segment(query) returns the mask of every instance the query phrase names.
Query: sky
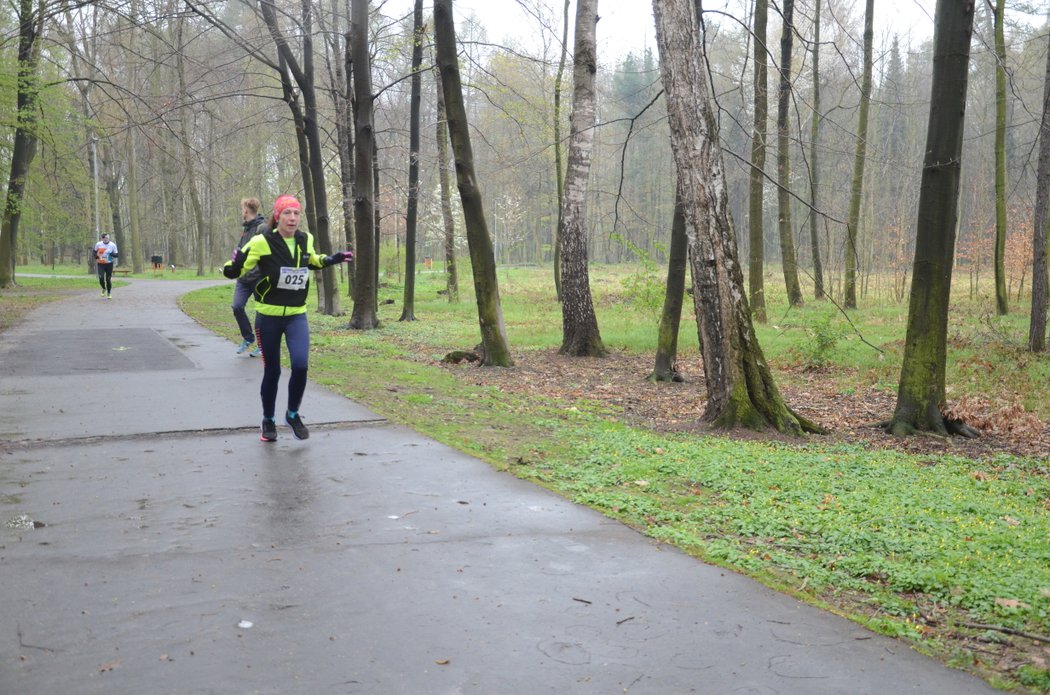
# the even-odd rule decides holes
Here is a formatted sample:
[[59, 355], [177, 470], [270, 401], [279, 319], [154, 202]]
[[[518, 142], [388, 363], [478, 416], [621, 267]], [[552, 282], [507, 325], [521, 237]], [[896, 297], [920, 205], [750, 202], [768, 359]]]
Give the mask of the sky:
[[[639, 52], [647, 46], [656, 49], [651, 0], [598, 0], [597, 42], [600, 56], [620, 56], [630, 51]], [[472, 11], [487, 29], [490, 41], [500, 42], [509, 37], [526, 44], [538, 30], [536, 21], [524, 12], [518, 0], [453, 0], [453, 9], [458, 21]], [[907, 45], [909, 36], [913, 41], [922, 41], [932, 36], [935, 0], [878, 0], [875, 6], [876, 42], [883, 33], [896, 32]], [[732, 11], [737, 17], [744, 16], [739, 8], [746, 4], [740, 0], [704, 0], [703, 7], [714, 18], [719, 11]], [[387, 0], [383, 11], [389, 15], [411, 12], [412, 0]], [[560, 27], [562, 6], [561, 0], [521, 0], [532, 5], [541, 2], [554, 9], [556, 23]], [[779, 32], [778, 21], [770, 9], [770, 31]], [[863, 12], [863, 0], [855, 0], [856, 13]], [[576, 2], [570, 6], [570, 23], [574, 21]], [[424, 4], [426, 13], [431, 10], [428, 0]]]

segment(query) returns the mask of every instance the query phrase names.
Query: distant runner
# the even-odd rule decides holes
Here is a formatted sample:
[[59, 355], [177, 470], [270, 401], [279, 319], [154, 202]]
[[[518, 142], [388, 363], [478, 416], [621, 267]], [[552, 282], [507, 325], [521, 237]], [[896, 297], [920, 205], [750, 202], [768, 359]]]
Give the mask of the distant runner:
[[101, 288], [101, 296], [110, 300], [112, 289], [112, 271], [116, 260], [119, 255], [117, 245], [111, 241], [108, 233], [104, 233], [94, 248], [98, 277]]

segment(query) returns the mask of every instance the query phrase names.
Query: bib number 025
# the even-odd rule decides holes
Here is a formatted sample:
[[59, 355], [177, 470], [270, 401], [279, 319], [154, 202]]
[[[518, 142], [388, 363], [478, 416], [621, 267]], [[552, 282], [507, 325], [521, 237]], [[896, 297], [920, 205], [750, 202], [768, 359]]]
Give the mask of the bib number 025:
[[305, 267], [281, 267], [279, 278], [279, 287], [283, 289], [296, 290], [305, 289], [308, 281], [309, 268]]

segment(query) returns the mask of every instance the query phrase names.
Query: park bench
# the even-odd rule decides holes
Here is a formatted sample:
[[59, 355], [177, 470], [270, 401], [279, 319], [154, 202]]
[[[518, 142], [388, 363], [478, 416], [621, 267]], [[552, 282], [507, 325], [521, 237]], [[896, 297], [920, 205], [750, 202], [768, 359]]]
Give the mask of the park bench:
[[132, 271], [131, 269], [127, 268], [115, 268], [112, 272], [116, 275], [127, 277]]

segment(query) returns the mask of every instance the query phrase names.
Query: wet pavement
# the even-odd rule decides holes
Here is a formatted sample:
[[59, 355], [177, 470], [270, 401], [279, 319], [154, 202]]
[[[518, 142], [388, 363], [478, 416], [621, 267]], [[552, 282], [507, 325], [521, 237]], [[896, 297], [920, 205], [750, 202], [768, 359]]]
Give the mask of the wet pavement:
[[301, 409], [312, 438], [298, 442], [281, 422], [274, 445], [258, 441], [260, 360], [234, 355], [235, 343], [207, 332], [178, 310], [175, 297], [207, 283], [135, 280], [105, 301], [93, 291], [42, 307], [0, 339], [0, 694], [129, 693], [368, 693], [377, 695], [585, 693], [682, 694], [996, 693], [982, 681], [945, 667], [905, 646], [722, 569], [703, 564], [593, 512], [381, 418], [368, 410], [311, 382]]

